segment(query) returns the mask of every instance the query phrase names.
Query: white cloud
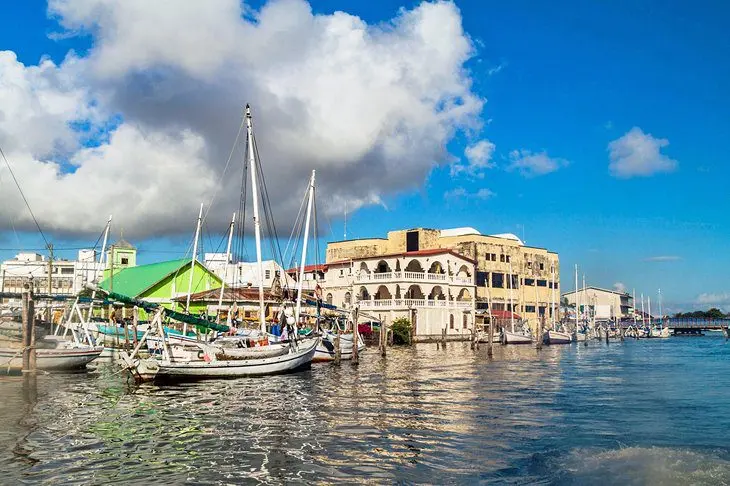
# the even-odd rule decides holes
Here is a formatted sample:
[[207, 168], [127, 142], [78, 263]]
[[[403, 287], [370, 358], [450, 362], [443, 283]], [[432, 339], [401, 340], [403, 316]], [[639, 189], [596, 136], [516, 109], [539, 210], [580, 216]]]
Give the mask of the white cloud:
[[506, 65], [503, 63], [500, 64], [489, 69], [487, 73], [490, 76], [497, 74], [502, 71], [502, 70]]
[[496, 145], [488, 140], [484, 139], [479, 141], [474, 144], [467, 146], [465, 150], [466, 164], [461, 163], [452, 165], [451, 170], [451, 175], [456, 176], [463, 172], [473, 177], [484, 177], [483, 170], [494, 167], [492, 160]]
[[544, 175], [557, 171], [561, 168], [566, 167], [569, 163], [567, 160], [559, 158], [552, 158], [548, 156], [546, 152], [534, 153], [528, 150], [514, 150], [509, 155], [510, 161], [506, 169], [510, 171], [517, 170], [522, 175], [526, 177], [532, 177]]
[[[111, 212], [130, 237], [189, 231], [198, 204], [211, 198], [241, 120], [241, 110], [248, 101], [252, 104], [259, 148], [276, 219], [284, 228], [295, 214], [310, 171], [317, 168], [318, 193], [331, 201], [347, 202], [351, 211], [364, 204], [381, 204], [384, 196], [422, 185], [434, 165], [450, 162], [445, 147], [456, 131], [480, 128], [483, 100], [473, 93], [465, 63], [475, 51], [463, 29], [460, 12], [452, 2], [424, 3], [376, 26], [343, 12], [316, 16], [304, 0], [271, 0], [259, 10], [243, 12], [240, 0], [192, 2], [133, 0], [50, 0], [49, 11], [68, 32], [91, 36], [93, 43], [86, 57], [69, 56], [59, 66], [45, 60], [38, 66], [23, 66], [11, 52], [0, 53], [0, 140], [42, 225], [75, 233], [97, 232]], [[229, 173], [222, 183], [218, 203], [213, 212], [221, 229], [238, 203], [238, 178]], [[6, 227], [11, 216], [25, 214], [2, 174], [0, 227]], [[78, 122], [88, 125], [92, 136], [103, 135], [98, 148], [83, 149], [82, 135], [71, 127]], [[344, 203], [320, 208], [331, 215], [342, 215]], [[106, 121], [114, 116], [122, 120], [106, 134]], [[32, 230], [29, 215], [15, 223]]]
[[621, 282], [617, 282], [613, 284], [613, 289], [618, 292], [626, 292], [627, 289], [625, 284]]
[[480, 188], [479, 190], [472, 192], [467, 191], [464, 187], [458, 187], [444, 193], [444, 199], [478, 199], [483, 200], [491, 198], [496, 196], [496, 193], [487, 188]]
[[669, 145], [669, 141], [665, 139], [658, 139], [649, 134], [645, 134], [639, 127], [634, 127], [621, 137], [609, 143], [608, 147], [610, 160], [609, 169], [612, 176], [619, 178], [629, 178], [639, 176], [649, 176], [659, 173], [666, 173], [675, 171], [678, 165], [677, 161], [670, 158], [660, 153], [661, 149]]
[[695, 304], [700, 305], [711, 305], [730, 306], [730, 292], [722, 292], [720, 293], [705, 293], [699, 294], [695, 300]]
[[668, 262], [677, 261], [681, 260], [681, 257], [676, 255], [661, 255], [657, 256], [653, 256], [645, 258], [644, 261], [649, 262]]

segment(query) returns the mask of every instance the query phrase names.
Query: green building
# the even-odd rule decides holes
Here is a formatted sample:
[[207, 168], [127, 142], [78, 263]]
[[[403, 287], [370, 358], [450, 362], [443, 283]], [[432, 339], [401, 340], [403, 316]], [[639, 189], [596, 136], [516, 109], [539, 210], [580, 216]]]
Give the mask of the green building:
[[[176, 298], [187, 295], [190, 288], [190, 294], [220, 288], [222, 284], [221, 279], [197, 260], [192, 270], [193, 279], [191, 288], [190, 285], [191, 259], [181, 259], [144, 265], [126, 267], [114, 272], [113, 279], [108, 275], [100, 284], [101, 288], [130, 297], [160, 304], [168, 308], [179, 311], [184, 311], [185, 302], [175, 302]], [[206, 310], [205, 303], [195, 303], [191, 302], [189, 313], [198, 313]]]
[[136, 255], [137, 251], [135, 247], [123, 238], [110, 245], [106, 253], [106, 261], [107, 263], [103, 273], [103, 278], [108, 279], [111, 273], [110, 268], [113, 266], [116, 281], [116, 274], [123, 269], [136, 266]]

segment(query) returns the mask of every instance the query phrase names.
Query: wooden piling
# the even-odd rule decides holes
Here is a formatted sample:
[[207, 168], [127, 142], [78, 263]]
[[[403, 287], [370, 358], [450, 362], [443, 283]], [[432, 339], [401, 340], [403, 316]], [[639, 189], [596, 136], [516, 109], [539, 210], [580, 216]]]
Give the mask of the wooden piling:
[[352, 354], [351, 365], [359, 365], [359, 349], [358, 351], [359, 343], [359, 339], [358, 318], [359, 310], [358, 306], [356, 306], [353, 313], [353, 331], [352, 350]]
[[381, 320], [380, 329], [380, 351], [382, 357], [386, 357], [387, 339], [387, 325], [385, 320]]
[[545, 317], [544, 315], [539, 319], [536, 345], [536, 349], [541, 349], [542, 347], [544, 336]]
[[489, 330], [488, 337], [488, 357], [492, 357], [493, 355], [493, 348], [494, 328], [494, 324], [492, 319], [490, 318]]
[[334, 345], [334, 353], [335, 351], [334, 364], [339, 365], [341, 361], [341, 348], [340, 344], [341, 344], [340, 336], [341, 332], [339, 325], [340, 324], [336, 324], [336, 333]]
[[132, 327], [133, 337], [132, 335], [133, 340], [134, 348], [137, 349], [138, 341], [137, 332], [139, 321], [139, 310], [137, 306], [134, 306], [132, 312]]
[[23, 345], [22, 360], [22, 373], [35, 372], [36, 368], [35, 337], [34, 339], [35, 323], [34, 306], [32, 284], [31, 285], [25, 284], [22, 296], [22, 341]]
[[608, 326], [606, 326], [605, 333], [605, 342], [608, 346], [609, 342], [609, 330]]

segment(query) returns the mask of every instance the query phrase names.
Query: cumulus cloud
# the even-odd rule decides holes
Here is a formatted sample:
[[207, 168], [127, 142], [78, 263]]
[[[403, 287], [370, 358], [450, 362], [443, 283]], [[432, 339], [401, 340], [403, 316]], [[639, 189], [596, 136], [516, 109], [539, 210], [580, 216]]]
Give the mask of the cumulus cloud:
[[609, 143], [608, 147], [610, 163], [609, 170], [612, 176], [619, 178], [628, 178], [640, 176], [649, 176], [659, 173], [673, 172], [678, 166], [678, 162], [661, 153], [661, 149], [669, 145], [669, 140], [654, 138], [651, 134], [646, 134], [638, 127], [634, 127], [621, 137]]
[[621, 282], [617, 282], [613, 284], [613, 288], [615, 291], [625, 293], [627, 290], [627, 288], [625, 284]]
[[668, 262], [677, 261], [681, 260], [681, 257], [676, 255], [661, 255], [657, 256], [653, 256], [645, 258], [644, 261], [649, 262]]
[[[425, 3], [399, 13], [390, 21], [375, 25], [343, 12], [316, 16], [304, 0], [271, 0], [256, 11], [243, 9], [240, 0], [215, 0], [203, 3], [167, 1], [50, 0], [49, 11], [65, 30], [59, 35], [91, 35], [93, 45], [85, 56], [70, 55], [59, 65], [44, 60], [37, 66], [23, 66], [11, 52], [0, 53], [0, 139], [42, 226], [77, 234], [99, 231], [110, 212], [131, 238], [190, 231], [199, 204], [217, 195], [213, 223], [222, 228], [238, 204], [241, 150], [223, 180], [220, 176], [240, 123], [244, 104], [252, 103], [258, 145], [276, 220], [284, 227], [295, 215], [311, 169], [316, 169], [321, 211], [341, 216], [346, 201], [350, 210], [366, 204], [382, 204], [383, 197], [421, 185], [434, 165], [449, 163], [446, 145], [457, 131], [478, 129], [484, 101], [473, 93], [465, 62], [474, 55], [474, 48], [462, 27], [460, 12], [452, 2]], [[4, 184], [0, 196], [0, 228], [16, 215], [16, 224], [31, 230], [32, 224], [16, 192], [7, 190], [7, 178], [1, 176]]]
[[444, 193], [444, 198], [452, 200], [461, 199], [478, 199], [483, 200], [491, 198], [496, 196], [496, 193], [487, 188], [480, 188], [479, 190], [472, 192], [467, 191], [464, 187], [458, 187]]
[[465, 173], [471, 176], [484, 177], [483, 170], [494, 167], [492, 160], [496, 145], [488, 140], [484, 139], [466, 147], [465, 151], [466, 163], [460, 163], [451, 166], [451, 175], [455, 176], [461, 173]]
[[700, 305], [711, 305], [726, 306], [730, 306], [730, 292], [722, 292], [718, 293], [705, 293], [699, 294], [695, 300], [695, 304]]
[[549, 157], [546, 152], [534, 153], [528, 150], [514, 150], [509, 155], [509, 163], [507, 167], [507, 171], [519, 171], [522, 176], [529, 177], [533, 177], [545, 175], [556, 171], [568, 165], [570, 163], [565, 159]]

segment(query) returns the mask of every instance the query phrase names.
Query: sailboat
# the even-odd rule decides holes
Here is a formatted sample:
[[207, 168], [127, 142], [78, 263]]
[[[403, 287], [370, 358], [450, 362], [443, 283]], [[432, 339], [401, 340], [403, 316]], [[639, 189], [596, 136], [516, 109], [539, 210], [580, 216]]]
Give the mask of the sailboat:
[[[222, 339], [220, 343], [211, 343], [199, 342], [187, 344], [172, 344], [165, 338], [161, 359], [134, 360], [134, 356], [123, 356], [138, 378], [159, 380], [176, 379], [230, 378], [252, 376], [259, 376], [291, 372], [309, 366], [314, 356], [319, 339], [299, 340], [297, 334], [298, 316], [297, 312], [292, 339], [285, 343], [274, 343], [258, 347], [245, 347], [242, 339], [232, 346], [225, 346], [226, 340]], [[261, 247], [261, 234], [259, 210], [257, 171], [259, 167], [256, 154], [251, 111], [248, 104], [245, 111], [245, 120], [247, 132], [247, 148], [253, 200], [253, 219], [256, 247], [259, 289], [259, 321], [261, 334], [266, 334]], [[185, 323], [190, 323], [207, 328], [227, 332], [229, 327], [185, 314], [176, 313], [160, 307], [156, 320], [159, 335], [165, 337], [161, 319], [162, 314], [178, 318]], [[314, 182], [314, 172], [310, 184], [310, 189]], [[298, 295], [301, 298], [301, 280]], [[301, 303], [298, 299], [297, 308]], [[311, 203], [308, 216], [311, 212]]]
[[501, 343], [506, 345], [509, 344], [531, 344], [533, 341], [529, 326], [523, 321], [520, 324], [520, 329], [516, 331], [515, 324], [514, 304], [513, 301], [512, 292], [514, 287], [513, 283], [512, 267], [510, 262], [509, 269], [509, 287], [510, 313], [510, 330], [508, 330], [503, 327], [501, 330]]
[[664, 317], [662, 313], [662, 308], [661, 291], [659, 288], [658, 292], [659, 300], [658, 300], [660, 319], [659, 323], [654, 325], [655, 326], [650, 326], [649, 333], [648, 337], [653, 338], [670, 338], [670, 329], [664, 326]]
[[[572, 340], [571, 334], [565, 331], [555, 318], [555, 314], [552, 315], [550, 328], [543, 335], [543, 343], [549, 345], [566, 344], [570, 344]], [[577, 285], [577, 272], [576, 275], [576, 327], [578, 322]], [[551, 271], [552, 275], [553, 289], [555, 288], [555, 270], [552, 266]], [[576, 273], [577, 271], [577, 265], [576, 267]]]

